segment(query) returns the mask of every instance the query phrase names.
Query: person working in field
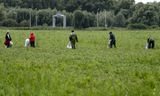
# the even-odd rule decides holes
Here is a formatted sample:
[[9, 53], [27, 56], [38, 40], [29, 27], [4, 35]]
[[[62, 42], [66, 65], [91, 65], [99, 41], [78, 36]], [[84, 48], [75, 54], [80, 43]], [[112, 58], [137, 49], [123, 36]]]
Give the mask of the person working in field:
[[71, 47], [72, 49], [76, 49], [76, 45], [75, 47], [76, 42], [78, 42], [78, 38], [75, 32], [74, 31], [73, 29], [72, 32], [70, 36], [69, 35], [70, 44], [71, 42]]
[[109, 45], [108, 43], [109, 48], [112, 48], [114, 46], [116, 49], [116, 42], [115, 35], [111, 32], [109, 32]]
[[8, 48], [12, 47], [13, 44], [11, 36], [9, 32], [7, 32], [5, 36], [5, 40], [4, 45], [5, 43], [6, 48]]
[[147, 49], [153, 49], [155, 46], [155, 41], [154, 40], [150, 35], [147, 40], [146, 50]]
[[35, 48], [35, 36], [33, 32], [30, 33], [29, 42], [30, 42], [30, 46]]

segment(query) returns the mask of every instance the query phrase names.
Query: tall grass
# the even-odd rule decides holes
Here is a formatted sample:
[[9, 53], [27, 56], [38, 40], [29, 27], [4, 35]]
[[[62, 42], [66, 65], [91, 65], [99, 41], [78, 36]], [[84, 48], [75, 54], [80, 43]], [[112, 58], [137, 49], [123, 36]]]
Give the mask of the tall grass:
[[[3, 96], [159, 96], [160, 94], [160, 48], [159, 50], [160, 42], [159, 37], [160, 33], [156, 30], [141, 31], [119, 30], [97, 31], [76, 31], [79, 39], [76, 50], [72, 50], [65, 48], [68, 42], [69, 30], [46, 31], [34, 30], [35, 35], [36, 33], [37, 47], [35, 48], [24, 48], [24, 41], [29, 35], [30, 31], [26, 30], [10, 30], [11, 35], [13, 39], [14, 44], [12, 48], [6, 49], [3, 44], [6, 30], [1, 30], [0, 37], [0, 95]], [[107, 44], [108, 34], [109, 31], [113, 31], [116, 36], [117, 40], [117, 48], [113, 49], [107, 48]], [[149, 35], [153, 36], [156, 42], [156, 48], [153, 50], [148, 50], [144, 49], [146, 40]]]

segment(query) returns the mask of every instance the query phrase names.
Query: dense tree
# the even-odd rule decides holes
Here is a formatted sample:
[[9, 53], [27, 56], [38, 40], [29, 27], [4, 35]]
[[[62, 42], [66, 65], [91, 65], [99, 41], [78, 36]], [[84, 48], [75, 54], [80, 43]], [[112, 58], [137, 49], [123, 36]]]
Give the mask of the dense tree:
[[[134, 27], [140, 26], [144, 24], [144, 25], [151, 26], [160, 26], [160, 3], [157, 2], [144, 4], [142, 3], [135, 4], [135, 0], [0, 0], [0, 12], [0, 25], [6, 26], [10, 26], [14, 23], [16, 23], [15, 26], [21, 26], [21, 27], [30, 25], [34, 26], [36, 25], [41, 26], [45, 25], [46, 26], [51, 26], [52, 24], [52, 16], [56, 14], [57, 12], [61, 12], [62, 14], [66, 15], [67, 21], [67, 26], [73, 26], [77, 28], [80, 28], [95, 27], [98, 23], [100, 27], [103, 27], [107, 25], [109, 27], [124, 27], [128, 25], [128, 24]], [[63, 18], [56, 18], [56, 26], [62, 26], [63, 24]], [[10, 25], [7, 23], [11, 22], [12, 24]]]
[[67, 22], [66, 20], [67, 26], [73, 26], [74, 25], [73, 22], [73, 16], [74, 18], [73, 13], [68, 12], [64, 11], [61, 13], [67, 16], [66, 17]]
[[29, 27], [30, 25], [30, 21], [24, 20], [20, 22], [19, 26], [22, 27]]
[[74, 27], [77, 28], [83, 28], [84, 19], [84, 15], [82, 11], [78, 10], [74, 12]]
[[109, 27], [112, 27], [115, 21], [114, 20], [115, 17], [112, 11], [110, 11], [106, 13], [106, 21], [107, 25], [105, 26]]
[[32, 8], [36, 9], [35, 8], [39, 9], [52, 8], [52, 9], [55, 8], [59, 10], [66, 10], [70, 12], [72, 12], [78, 9], [81, 9], [86, 10], [90, 12], [95, 12], [98, 10], [96, 9], [103, 10], [105, 9], [108, 10], [113, 6], [113, 1], [115, 0], [98, 0], [100, 1], [94, 0], [0, 0], [0, 3], [5, 3], [3, 4], [7, 7], [15, 7], [28, 8]]
[[52, 13], [51, 9], [46, 9], [44, 10], [39, 10], [37, 14], [38, 14], [38, 25], [45, 25], [43, 24], [51, 25], [52, 23], [52, 17], [53, 13]]
[[125, 27], [126, 23], [126, 19], [123, 14], [119, 12], [115, 17], [115, 26], [118, 27]]
[[10, 27], [14, 27], [18, 26], [17, 22], [13, 19], [4, 19], [2, 22], [2, 26]]
[[0, 4], [0, 20], [1, 22], [4, 18], [5, 20], [5, 9], [3, 4]]
[[91, 13], [89, 13], [85, 11], [83, 13], [84, 15], [83, 28], [93, 27], [95, 24], [95, 16]]
[[138, 3], [136, 7], [135, 5], [135, 11], [132, 13], [134, 13], [130, 20], [131, 23], [141, 23], [151, 26], [151, 25], [155, 25], [159, 24], [159, 14], [157, 13], [160, 13], [156, 11], [157, 9], [158, 8], [154, 5], [150, 4], [145, 4], [145, 5], [140, 3], [139, 5]]

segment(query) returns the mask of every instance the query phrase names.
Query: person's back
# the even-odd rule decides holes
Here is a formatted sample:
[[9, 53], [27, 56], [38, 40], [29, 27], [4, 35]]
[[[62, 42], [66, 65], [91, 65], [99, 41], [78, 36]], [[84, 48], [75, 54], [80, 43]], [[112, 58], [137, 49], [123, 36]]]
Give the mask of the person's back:
[[150, 41], [151, 45], [151, 48], [154, 48], [155, 44], [155, 42], [152, 38]]
[[33, 33], [30, 34], [29, 42], [30, 40], [30, 45], [31, 47], [35, 47], [35, 37]]
[[12, 39], [8, 31], [5, 38], [5, 39], [9, 41], [13, 40]]
[[71, 42], [78, 42], [77, 36], [74, 32], [74, 34], [71, 34], [69, 38]]
[[72, 49], [75, 49], [75, 43], [78, 42], [78, 38], [76, 34], [75, 34], [73, 30], [71, 34], [69, 37], [69, 39], [71, 43]]
[[116, 40], [114, 34], [111, 32], [109, 32], [109, 48], [112, 48], [113, 45], [116, 49]]
[[110, 34], [110, 40], [115, 41], [115, 38], [114, 34]]
[[30, 39], [29, 37], [30, 41], [33, 41], [31, 42], [35, 41], [35, 37], [33, 33], [30, 34]]
[[154, 48], [155, 44], [155, 42], [153, 38], [150, 37], [147, 39], [148, 45], [149, 50], [150, 48]]

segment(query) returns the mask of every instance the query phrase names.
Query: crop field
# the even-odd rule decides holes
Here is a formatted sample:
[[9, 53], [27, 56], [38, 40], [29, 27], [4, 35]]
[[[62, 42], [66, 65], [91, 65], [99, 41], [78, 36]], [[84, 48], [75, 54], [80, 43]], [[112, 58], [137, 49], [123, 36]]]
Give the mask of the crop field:
[[[83, 30], [75, 30], [78, 36], [79, 41], [76, 46], [75, 50], [65, 48], [68, 43], [68, 38], [70, 34], [70, 30], [52, 30], [48, 31], [44, 30], [33, 30], [36, 36], [36, 48], [25, 48], [24, 43], [25, 39], [29, 37], [30, 30], [10, 30], [14, 45], [10, 49], [5, 48], [3, 44], [6, 30], [0, 30], [0, 96], [160, 96], [160, 30], [121, 30], [115, 29], [113, 30], [99, 31]], [[115, 34], [117, 41], [117, 48], [110, 49], [107, 47], [108, 41], [108, 33], [111, 31]], [[149, 35], [155, 38], [155, 49], [148, 50], [144, 48]]]

